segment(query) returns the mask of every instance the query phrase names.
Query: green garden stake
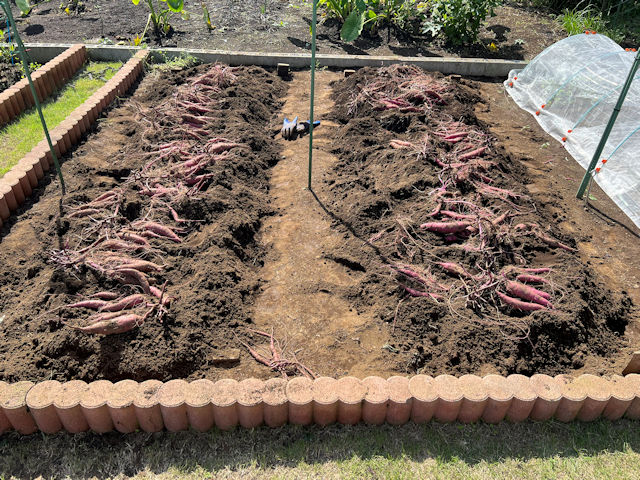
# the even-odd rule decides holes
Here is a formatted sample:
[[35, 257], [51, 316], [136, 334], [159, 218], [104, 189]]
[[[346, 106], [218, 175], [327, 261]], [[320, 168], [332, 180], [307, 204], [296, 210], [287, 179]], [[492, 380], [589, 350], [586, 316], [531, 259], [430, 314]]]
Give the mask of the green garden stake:
[[636, 72], [640, 67], [640, 50], [635, 58], [619, 97], [615, 106], [591, 161], [584, 176], [576, 196], [578, 199], [582, 199], [585, 191], [590, 184], [593, 177], [594, 168], [596, 167], [618, 115], [621, 109]]
[[18, 46], [18, 51], [19, 51], [26, 77], [29, 83], [30, 87], [43, 129], [51, 152], [55, 167], [61, 183], [62, 194], [66, 194], [66, 189], [63, 177], [58, 160], [53, 147], [48, 130], [41, 108], [37, 93], [30, 74], [29, 63], [27, 57], [26, 50], [19, 35], [9, 4], [9, 0], [2, 0], [1, 5], [9, 21], [14, 34], [14, 38]]
[[309, 150], [308, 173], [308, 189], [312, 191], [312, 163], [313, 141], [314, 117], [314, 97], [315, 63], [316, 39], [317, 4], [318, 0], [313, 0], [312, 20], [311, 25], [312, 33], [311, 60], [311, 71], [310, 102], [309, 123], [310, 121], [309, 130]]

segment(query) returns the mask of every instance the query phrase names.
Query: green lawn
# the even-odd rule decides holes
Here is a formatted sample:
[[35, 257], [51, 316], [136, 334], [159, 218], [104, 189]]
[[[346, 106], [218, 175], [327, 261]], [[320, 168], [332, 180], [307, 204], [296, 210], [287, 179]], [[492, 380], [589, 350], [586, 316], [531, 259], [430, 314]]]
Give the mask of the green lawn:
[[555, 422], [489, 425], [440, 424], [370, 427], [366, 426], [317, 428], [286, 427], [275, 429], [237, 430], [233, 432], [134, 434], [130, 435], [110, 434], [101, 436], [92, 434], [19, 437], [14, 434], [0, 436], [0, 478], [34, 478], [41, 475], [45, 478], [84, 478], [95, 477], [191, 479], [218, 478], [304, 478], [403, 479], [407, 478], [478, 479], [640, 479], [640, 430], [637, 422], [624, 421], [562, 424]]
[[[43, 112], [48, 128], [52, 129], [62, 121], [70, 113], [79, 106], [113, 76], [121, 66], [122, 62], [91, 62], [82, 67], [65, 87], [55, 93], [42, 104]], [[44, 138], [43, 130], [36, 109], [32, 108], [23, 114], [0, 130], [0, 177], [5, 173]]]

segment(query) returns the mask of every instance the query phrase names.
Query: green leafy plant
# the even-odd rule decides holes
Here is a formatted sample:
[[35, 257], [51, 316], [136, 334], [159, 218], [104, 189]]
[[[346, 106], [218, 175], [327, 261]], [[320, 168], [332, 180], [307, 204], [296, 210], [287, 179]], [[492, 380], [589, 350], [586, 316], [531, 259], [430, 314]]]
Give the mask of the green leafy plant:
[[423, 23], [423, 33], [429, 33], [435, 36], [442, 33], [454, 44], [472, 43], [476, 41], [482, 23], [488, 15], [495, 16], [494, 9], [501, 4], [502, 0], [435, 0], [432, 6], [430, 19]]
[[[173, 13], [177, 13], [181, 14], [183, 19], [188, 19], [189, 14], [184, 9], [184, 0], [159, 0], [159, 3], [154, 7], [154, 0], [144, 0], [150, 11], [146, 26], [140, 38], [144, 38], [147, 32], [149, 25], [153, 25], [154, 31], [158, 37], [168, 35], [172, 27], [169, 21], [169, 16]], [[131, 0], [134, 5], [138, 5], [141, 0]], [[160, 4], [166, 4], [166, 8], [165, 8]]]
[[349, 42], [354, 40], [360, 36], [364, 30], [375, 32], [382, 26], [386, 24], [389, 38], [392, 27], [411, 33], [412, 22], [421, 23], [420, 18], [424, 18], [425, 4], [416, 2], [416, 0], [320, 0], [320, 4], [324, 6], [328, 15], [336, 18], [343, 22], [341, 30], [341, 37], [343, 41]]
[[620, 42], [623, 36], [621, 32], [614, 28], [610, 27], [603, 17], [602, 13], [591, 7], [580, 10], [572, 10], [566, 9], [558, 18], [564, 30], [570, 35], [583, 34], [586, 30], [598, 32], [608, 36], [616, 42]]
[[15, 0], [16, 5], [20, 11], [22, 15], [23, 16], [27, 16], [30, 12], [32, 7], [31, 6], [28, 0]]
[[203, 19], [206, 25], [208, 30], [210, 31], [214, 29], [214, 26], [212, 25], [209, 10], [203, 0], [201, 3], [201, 5], [203, 13]]

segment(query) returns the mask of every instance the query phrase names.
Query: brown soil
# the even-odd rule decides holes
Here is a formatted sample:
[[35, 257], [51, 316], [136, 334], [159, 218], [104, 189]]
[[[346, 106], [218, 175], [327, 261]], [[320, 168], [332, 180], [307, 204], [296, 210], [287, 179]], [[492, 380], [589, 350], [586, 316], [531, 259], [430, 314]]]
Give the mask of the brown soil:
[[[480, 102], [474, 83], [450, 84], [453, 99], [444, 107], [433, 108], [427, 117], [420, 113], [378, 112], [365, 105], [354, 114], [348, 113], [348, 105], [361, 86], [375, 79], [376, 70], [364, 69], [349, 79], [336, 84], [336, 103], [341, 106], [330, 117], [342, 124], [331, 151], [341, 159], [334, 169], [326, 173], [321, 199], [335, 218], [336, 227], [349, 231], [363, 242], [377, 234], [384, 233], [373, 243], [375, 251], [361, 245], [341, 255], [363, 272], [359, 285], [351, 290], [350, 298], [358, 308], [372, 308], [380, 320], [395, 324], [390, 347], [398, 352], [397, 366], [430, 374], [446, 373], [558, 373], [589, 366], [589, 370], [611, 371], [623, 345], [622, 337], [629, 320], [636, 316], [630, 313], [631, 301], [627, 294], [608, 287], [609, 281], [574, 254], [549, 247], [533, 237], [515, 237], [510, 245], [531, 267], [551, 266], [555, 310], [525, 314], [507, 310], [495, 311], [466, 307], [460, 303], [436, 302], [429, 298], [406, 296], [389, 270], [388, 264], [403, 263], [434, 270], [433, 256], [440, 261], [456, 261], [473, 273], [484, 257], [447, 243], [437, 234], [416, 234], [410, 239], [399, 224], [405, 225], [408, 231], [418, 232], [417, 225], [430, 219], [428, 215], [436, 205], [427, 193], [440, 186], [439, 168], [433, 164], [433, 158], [444, 157], [450, 146], [432, 135], [441, 120], [456, 119], [487, 130], [489, 125], [477, 120], [473, 107]], [[526, 169], [496, 141], [487, 158], [497, 164], [498, 173], [492, 185], [520, 192], [529, 181]], [[573, 213], [562, 208], [553, 199], [535, 196], [535, 212], [517, 216], [517, 222], [534, 222], [550, 227], [552, 236], [570, 244], [559, 224]], [[418, 144], [425, 134], [431, 134], [430, 153], [424, 158], [409, 150], [394, 150], [388, 145], [391, 139], [407, 140]], [[508, 253], [498, 266], [516, 265]], [[465, 200], [472, 201], [474, 192], [461, 192]], [[483, 205], [506, 205], [483, 200]], [[445, 283], [449, 277], [443, 273], [438, 276]], [[582, 233], [574, 230], [571, 234], [579, 239]]]
[[0, 63], [0, 92], [1, 92], [8, 88], [21, 79], [22, 75], [22, 69], [20, 64], [11, 65], [10, 63]]
[[[320, 10], [317, 40], [319, 53], [334, 54], [425, 56], [454, 56], [488, 58], [531, 59], [546, 47], [566, 36], [552, 15], [522, 7], [514, 3], [496, 9], [497, 16], [488, 18], [485, 26], [481, 29], [478, 42], [474, 45], [459, 47], [431, 37], [408, 36], [399, 31], [383, 29], [375, 34], [365, 34], [353, 43], [341, 42], [338, 21], [324, 18]], [[215, 28], [210, 32], [203, 21], [200, 1], [186, 0], [185, 7], [192, 15], [187, 22], [176, 15], [170, 21], [174, 30], [168, 38], [158, 39], [150, 35], [149, 44], [175, 47], [267, 52], [306, 52], [310, 50], [309, 26], [311, 17], [311, 3], [306, 0], [245, 2], [227, 0], [216, 2], [206, 2]], [[143, 32], [149, 12], [143, 2], [137, 6], [125, 0], [85, 0], [83, 11], [68, 15], [51, 2], [42, 2], [34, 6], [32, 13], [24, 19], [16, 18], [25, 42], [80, 42], [98, 43], [106, 40], [113, 43], [131, 44], [132, 40]], [[487, 48], [493, 42], [496, 48]]]
[[[268, 170], [278, 159], [277, 150], [266, 127], [277, 110], [286, 87], [277, 77], [258, 68], [242, 68], [237, 71], [238, 81], [219, 95], [221, 101], [211, 116], [215, 121], [210, 133], [212, 137], [224, 136], [251, 147], [210, 167], [211, 181], [205, 193], [181, 204], [178, 213], [184, 218], [197, 220], [184, 242], [178, 245], [161, 242], [157, 245], [165, 270], [160, 281], [167, 280], [167, 295], [177, 297], [163, 321], [148, 320], [145, 325], [128, 333], [103, 337], [87, 335], [70, 329], [62, 323], [62, 317], [72, 324], [82, 324], [88, 313], [59, 308], [78, 295], [86, 295], [113, 287], [112, 282], [84, 270], [55, 269], [49, 260], [51, 250], [75, 243], [90, 220], [68, 218], [69, 207], [89, 200], [116, 185], [146, 162], [144, 152], [150, 144], [159, 144], [175, 138], [166, 128], [146, 133], [137, 112], [141, 109], [151, 112], [159, 103], [172, 95], [178, 83], [208, 67], [195, 70], [148, 75], [135, 92], [136, 103], [128, 102], [114, 109], [100, 122], [96, 133], [64, 162], [63, 172], [69, 193], [60, 206], [60, 190], [56, 181], [43, 186], [4, 228], [0, 252], [0, 309], [1, 314], [0, 375], [4, 380], [57, 378], [93, 380], [98, 378], [117, 379], [179, 378], [238, 363], [238, 354], [228, 347], [238, 345], [236, 335], [244, 335], [244, 325], [250, 322], [250, 306], [260, 285], [257, 271], [263, 260], [264, 249], [254, 240], [264, 217], [273, 214], [268, 195]], [[121, 209], [128, 220], [135, 220], [145, 206], [139, 195], [129, 192]]]
[[[55, 270], [49, 261], [50, 251], [77, 237], [85, 223], [64, 217], [71, 205], [89, 200], [120, 183], [144, 162], [149, 143], [160, 143], [173, 135], [145, 132], [138, 111], [152, 111], [186, 79], [210, 67], [204, 66], [186, 71], [147, 74], [132, 96], [112, 109], [91, 134], [64, 162], [63, 169], [69, 190], [60, 211], [59, 186], [53, 176], [2, 230], [0, 257], [0, 379], [138, 379], [267, 377], [278, 375], [251, 357], [244, 345], [254, 346], [262, 355], [270, 356], [267, 339], [249, 330], [273, 331], [286, 357], [297, 360], [319, 374], [334, 376], [405, 373], [567, 372], [620, 373], [632, 344], [637, 343], [637, 311], [630, 303], [640, 301], [637, 231], [601, 192], [595, 191], [600, 217], [572, 199], [581, 169], [575, 162], [566, 160], [561, 146], [551, 143], [529, 115], [517, 109], [498, 83], [465, 81], [451, 84], [452, 102], [426, 116], [415, 113], [379, 112], [363, 107], [354, 118], [344, 109], [356, 83], [376, 72], [364, 69], [346, 82], [336, 73], [321, 70], [316, 78], [317, 112], [323, 123], [314, 136], [314, 196], [306, 189], [307, 137], [289, 143], [276, 136], [283, 116], [306, 117], [309, 73], [296, 73], [288, 84], [259, 68], [240, 68], [237, 83], [223, 92], [211, 135], [222, 136], [250, 145], [250, 151], [212, 167], [213, 179], [203, 195], [179, 207], [181, 217], [202, 220], [189, 229], [182, 244], [157, 243], [167, 267], [157, 280], [168, 282], [167, 293], [178, 298], [163, 321], [148, 320], [145, 325], [128, 333], [104, 337], [85, 335], [64, 327], [59, 316], [80, 325], [87, 313], [53, 309], [69, 302], [77, 294], [89, 294], [114, 285], [86, 273]], [[385, 265], [399, 258], [393, 240], [397, 217], [419, 222], [432, 207], [424, 193], [437, 183], [434, 164], [388, 146], [393, 137], [416, 141], [445, 114], [478, 126], [494, 135], [489, 158], [498, 163], [499, 186], [530, 194], [538, 210], [522, 219], [550, 226], [553, 236], [579, 248], [578, 255], [550, 248], [529, 238], [518, 246], [532, 265], [553, 265], [554, 311], [520, 315], [508, 311], [482, 316], [457, 304], [458, 315], [428, 299], [405, 299], [395, 313], [403, 293]], [[432, 234], [429, 246], [464, 264], [473, 257], [453, 252]], [[123, 209], [134, 220], [141, 210], [140, 200], [128, 195]], [[528, 325], [528, 336], [508, 323], [498, 327], [490, 322], [495, 318]], [[388, 233], [371, 246], [365, 240], [386, 228]], [[427, 255], [416, 254], [413, 264], [427, 263]]]

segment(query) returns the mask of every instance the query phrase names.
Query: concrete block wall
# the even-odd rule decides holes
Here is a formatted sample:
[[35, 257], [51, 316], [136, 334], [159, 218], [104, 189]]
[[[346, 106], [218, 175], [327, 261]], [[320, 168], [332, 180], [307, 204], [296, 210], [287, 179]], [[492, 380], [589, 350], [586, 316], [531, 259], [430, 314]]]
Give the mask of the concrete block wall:
[[302, 377], [288, 379], [275, 378], [265, 381], [251, 378], [240, 381], [224, 379], [215, 382], [205, 379], [190, 382], [180, 379], [165, 382], [124, 380], [114, 383], [104, 380], [87, 383], [78, 379], [62, 383], [54, 380], [37, 383], [23, 381], [11, 384], [0, 381], [0, 434], [13, 430], [26, 435], [39, 431], [48, 434], [64, 431], [71, 433], [88, 431], [129, 433], [139, 430], [148, 432], [193, 430], [206, 431], [216, 427], [225, 431], [236, 427], [253, 428], [261, 426], [278, 427], [287, 423], [301, 425], [315, 424], [324, 426], [336, 423], [351, 425], [360, 423], [401, 425], [406, 423], [447, 422], [474, 423], [520, 422], [526, 420], [591, 421], [601, 418], [614, 421], [620, 418], [640, 419], [640, 375], [601, 377], [587, 374], [576, 377], [565, 375], [551, 376], [539, 374], [528, 377], [520, 375], [454, 376], [444, 374], [436, 377], [421, 375], [411, 377], [395, 376], [385, 379], [373, 376], [362, 379], [348, 377], [338, 378], [322, 377], [312, 380]]
[[[50, 137], [57, 157], [61, 158], [74, 145], [78, 143], [82, 136], [91, 126], [102, 112], [116, 97], [125, 93], [142, 73], [144, 60], [147, 54], [146, 50], [140, 50], [131, 59], [127, 61], [115, 75], [64, 120], [50, 131]], [[53, 166], [53, 159], [47, 141], [43, 139], [7, 173], [0, 180], [0, 229], [14, 211], [28, 199], [39, 181]], [[68, 54], [72, 58], [77, 58], [69, 66], [75, 65], [87, 56], [72, 52]], [[59, 60], [64, 62], [68, 51], [55, 58], [64, 57]], [[82, 52], [78, 48], [76, 52]]]

